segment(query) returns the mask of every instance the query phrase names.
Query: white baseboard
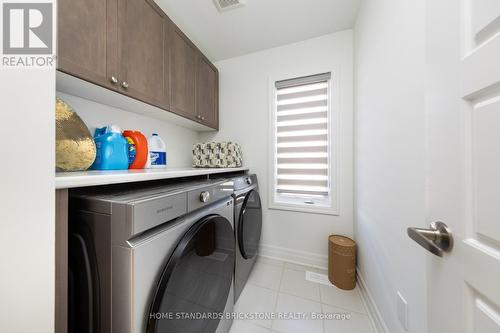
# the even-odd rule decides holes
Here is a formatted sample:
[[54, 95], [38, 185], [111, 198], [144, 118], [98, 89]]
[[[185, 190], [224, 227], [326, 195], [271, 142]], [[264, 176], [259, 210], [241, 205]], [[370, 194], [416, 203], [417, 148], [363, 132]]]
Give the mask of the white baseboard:
[[312, 267], [326, 270], [328, 266], [328, 259], [327, 255], [323, 255], [302, 251], [295, 250], [287, 248], [263, 244], [260, 244], [259, 249], [259, 255], [263, 257], [269, 258], [291, 263], [304, 265]]
[[357, 279], [358, 285], [361, 295], [369, 313], [370, 318], [372, 321], [373, 325], [378, 333], [387, 333], [389, 332], [386, 325], [370, 292], [369, 291], [361, 273], [358, 268], [357, 273]]

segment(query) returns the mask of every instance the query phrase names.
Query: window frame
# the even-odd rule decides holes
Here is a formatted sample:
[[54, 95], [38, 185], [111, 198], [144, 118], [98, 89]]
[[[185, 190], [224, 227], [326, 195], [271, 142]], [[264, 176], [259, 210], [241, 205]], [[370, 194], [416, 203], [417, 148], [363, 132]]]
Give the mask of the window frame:
[[[341, 160], [341, 123], [340, 110], [341, 100], [340, 71], [335, 68], [301, 72], [286, 73], [269, 77], [269, 89], [268, 93], [269, 101], [269, 122], [268, 143], [269, 141], [268, 162], [269, 171], [268, 180], [268, 205], [269, 209], [301, 212], [308, 213], [340, 216], [339, 207], [339, 202], [340, 184], [339, 180]], [[275, 83], [279, 81], [315, 75], [329, 72], [332, 74], [328, 85], [328, 136], [329, 140], [328, 144], [329, 160], [328, 172], [329, 176], [330, 201], [328, 207], [319, 205], [318, 206], [302, 203], [293, 203], [292, 199], [289, 203], [276, 200], [277, 193], [276, 188], [277, 177], [276, 156], [277, 133], [276, 128], [276, 116], [277, 111], [276, 98], [276, 91]]]

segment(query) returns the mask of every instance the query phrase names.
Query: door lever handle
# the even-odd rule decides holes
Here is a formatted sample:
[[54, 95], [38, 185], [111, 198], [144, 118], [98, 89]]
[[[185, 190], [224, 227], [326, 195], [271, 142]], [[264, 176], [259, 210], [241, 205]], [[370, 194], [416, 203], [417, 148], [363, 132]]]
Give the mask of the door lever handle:
[[421, 246], [430, 252], [437, 256], [442, 257], [444, 252], [448, 252], [452, 250], [453, 246], [453, 238], [452, 233], [445, 223], [439, 221], [431, 223], [429, 229], [411, 227], [407, 229], [407, 233], [409, 237], [415, 241]]

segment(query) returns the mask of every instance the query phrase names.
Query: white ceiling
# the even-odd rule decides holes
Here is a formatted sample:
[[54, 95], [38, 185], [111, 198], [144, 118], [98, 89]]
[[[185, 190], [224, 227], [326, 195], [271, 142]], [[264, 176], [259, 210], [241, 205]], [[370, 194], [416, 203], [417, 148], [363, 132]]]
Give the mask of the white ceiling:
[[352, 28], [354, 24], [360, 0], [247, 0], [246, 6], [220, 13], [216, 8], [212, 0], [155, 0], [169, 16], [212, 61], [216, 61], [246, 54], [265, 49], [300, 41], [334, 32]]

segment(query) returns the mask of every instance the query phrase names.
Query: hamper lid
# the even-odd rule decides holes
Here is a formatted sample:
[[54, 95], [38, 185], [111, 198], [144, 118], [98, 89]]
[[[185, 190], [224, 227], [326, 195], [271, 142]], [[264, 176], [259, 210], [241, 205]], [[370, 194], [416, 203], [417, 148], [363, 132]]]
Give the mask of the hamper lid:
[[339, 235], [330, 235], [329, 237], [329, 241], [337, 245], [343, 246], [346, 247], [353, 247], [355, 246], [355, 242], [351, 239], [347, 237]]

